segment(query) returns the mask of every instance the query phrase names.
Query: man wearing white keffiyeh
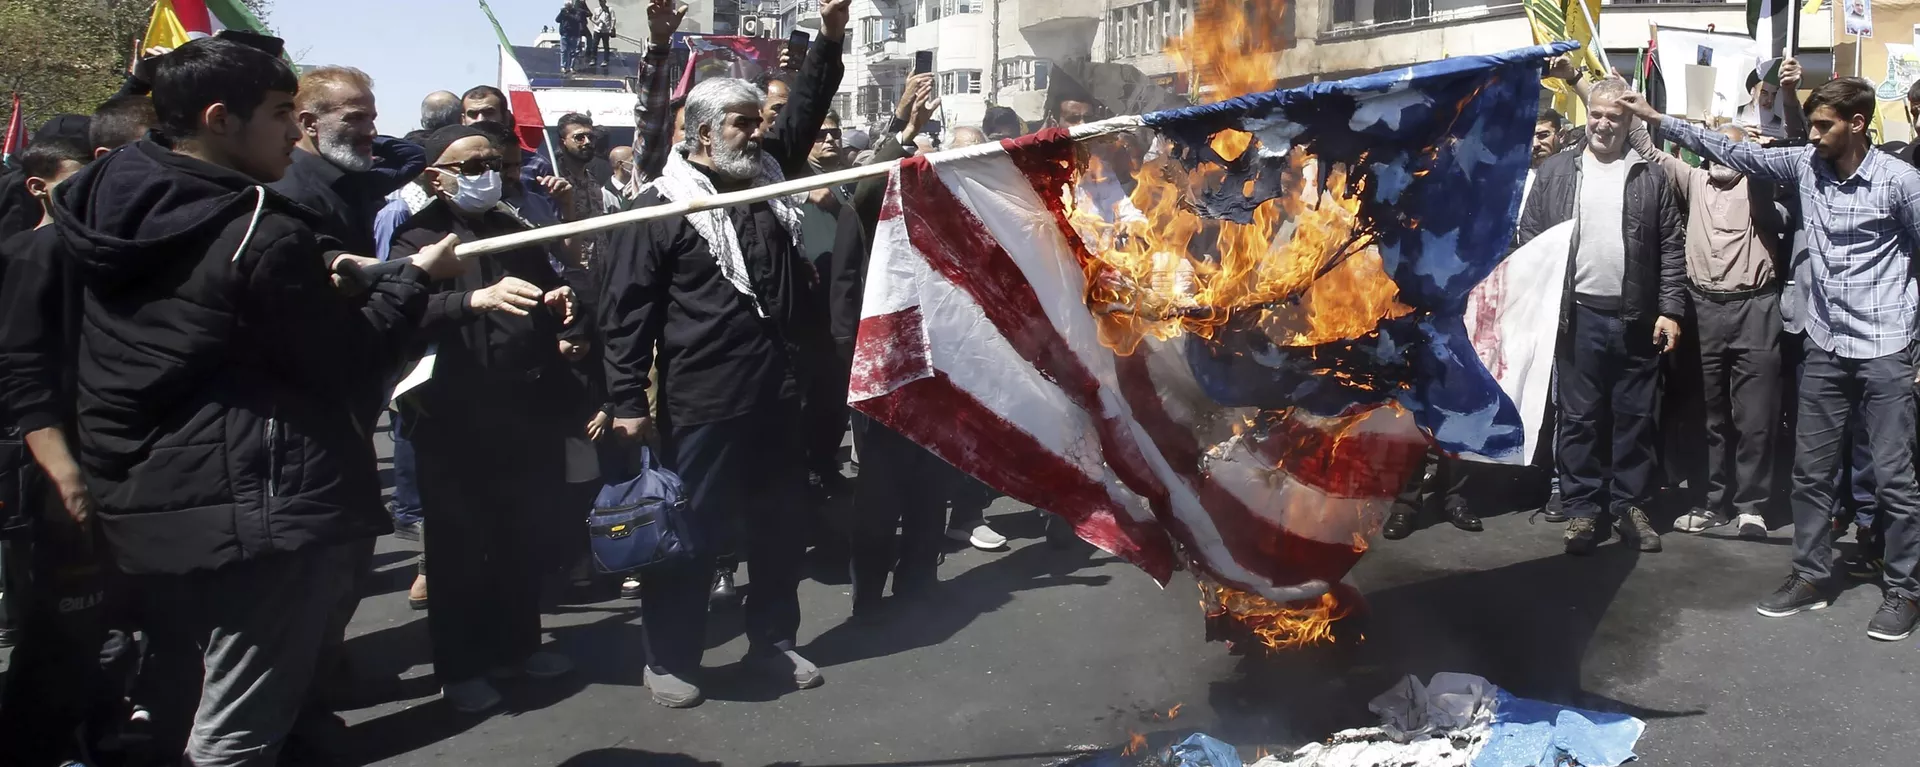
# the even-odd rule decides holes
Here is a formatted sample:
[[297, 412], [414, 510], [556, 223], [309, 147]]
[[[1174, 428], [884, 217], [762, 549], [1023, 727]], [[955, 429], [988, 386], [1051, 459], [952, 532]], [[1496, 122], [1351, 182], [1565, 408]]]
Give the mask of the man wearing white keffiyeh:
[[[750, 588], [745, 605], [750, 664], [807, 689], [822, 683], [820, 671], [792, 650], [800, 618], [797, 589], [804, 552], [806, 479], [800, 428], [801, 399], [809, 372], [806, 350], [830, 342], [825, 314], [817, 308], [820, 281], [799, 245], [800, 213], [792, 200], [777, 199], [620, 228], [611, 234], [599, 311], [605, 336], [605, 365], [617, 436], [634, 442], [657, 423], [664, 463], [682, 476], [691, 501], [684, 516], [697, 556], [647, 572], [640, 590], [649, 666], [645, 678], [656, 702], [671, 707], [695, 706], [703, 697], [695, 682], [704, 648], [707, 599], [717, 552], [736, 551], [746, 555]], [[821, 7], [822, 31], [808, 52], [789, 103], [772, 124], [762, 124], [762, 91], [745, 81], [721, 78], [700, 82], [687, 95], [682, 136], [655, 182], [634, 201], [636, 208], [761, 186], [807, 172], [807, 160], [842, 75], [841, 56], [850, 0], [826, 0]], [[657, 413], [647, 390], [658, 379]]]

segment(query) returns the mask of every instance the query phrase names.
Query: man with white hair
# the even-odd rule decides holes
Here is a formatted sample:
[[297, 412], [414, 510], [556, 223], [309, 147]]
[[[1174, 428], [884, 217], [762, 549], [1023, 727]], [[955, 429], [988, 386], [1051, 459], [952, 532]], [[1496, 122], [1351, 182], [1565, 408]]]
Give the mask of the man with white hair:
[[[599, 309], [605, 340], [605, 365], [616, 434], [631, 442], [652, 427], [648, 390], [656, 364], [660, 383], [659, 430], [667, 464], [680, 472], [691, 500], [686, 514], [695, 556], [648, 572], [640, 587], [647, 657], [646, 683], [657, 703], [674, 708], [698, 705], [703, 695], [694, 682], [705, 646], [708, 597], [717, 552], [736, 550], [748, 559], [750, 586], [745, 605], [750, 665], [805, 689], [823, 682], [817, 667], [793, 651], [800, 615], [797, 592], [804, 552], [803, 507], [806, 491], [800, 408], [808, 372], [802, 349], [823, 341], [828, 329], [813, 294], [819, 284], [803, 254], [800, 208], [792, 199], [780, 198], [624, 227], [612, 233], [606, 261], [606, 289]], [[747, 189], [808, 173], [808, 159], [843, 73], [841, 58], [850, 0], [825, 0], [821, 6], [822, 29], [807, 55], [789, 102], [770, 125], [762, 117], [763, 91], [744, 80], [719, 77], [699, 83], [687, 94], [681, 143], [668, 154], [658, 178], [633, 204], [640, 207]]]
[[373, 222], [388, 195], [416, 177], [427, 166], [424, 152], [411, 142], [377, 135], [375, 121], [377, 116], [372, 81], [362, 70], [328, 65], [310, 71], [301, 77], [295, 100], [296, 118], [301, 134], [285, 176], [269, 187], [321, 214], [316, 231], [340, 241], [347, 252], [371, 262], [375, 250]]

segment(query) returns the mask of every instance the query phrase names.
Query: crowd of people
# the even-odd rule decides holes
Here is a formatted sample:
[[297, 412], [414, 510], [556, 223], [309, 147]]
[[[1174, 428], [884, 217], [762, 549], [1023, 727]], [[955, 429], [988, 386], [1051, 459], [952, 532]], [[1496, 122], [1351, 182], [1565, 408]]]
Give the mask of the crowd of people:
[[[476, 714], [502, 705], [498, 679], [565, 676], [574, 662], [541, 643], [541, 582], [556, 571], [584, 580], [585, 515], [599, 486], [630, 471], [640, 444], [684, 478], [692, 555], [627, 577], [620, 594], [640, 601], [648, 690], [663, 707], [699, 705], [708, 611], [742, 592], [749, 668], [802, 690], [822, 684], [823, 672], [797, 651], [798, 587], [809, 548], [841, 557], [852, 577], [852, 621], [884, 621], [892, 605], [931, 593], [945, 537], [996, 550], [1008, 542], [981, 518], [992, 492], [845, 402], [867, 259], [884, 195], [884, 178], [462, 257], [458, 245], [906, 156], [938, 146], [928, 127], [940, 107], [932, 74], [912, 76], [885, 131], [843, 130], [829, 106], [840, 82], [849, 0], [824, 0], [820, 33], [801, 61], [760, 81], [708, 78], [676, 99], [666, 61], [684, 9], [653, 0], [632, 147], [612, 147], [585, 114], [560, 119], [551, 163], [516, 126], [506, 95], [489, 85], [426, 95], [418, 132], [378, 136], [372, 79], [354, 68], [327, 65], [295, 77], [272, 38], [209, 37], [149, 58], [95, 114], [50, 120], [20, 156], [0, 250], [0, 411], [20, 438], [7, 564], [17, 648], [0, 708], [2, 764], [109, 764], [135, 728], [192, 765], [269, 765], [288, 753], [324, 753], [357, 679], [343, 644], [379, 536], [390, 533], [423, 546], [408, 603], [425, 611], [435, 678], [450, 708]], [[1698, 346], [1707, 428], [1706, 492], [1672, 527], [1691, 533], [1730, 524], [1762, 536], [1781, 424], [1792, 425], [1793, 575], [1757, 607], [1772, 618], [1827, 606], [1835, 592], [1833, 541], [1852, 523], [1858, 545], [1840, 569], [1887, 585], [1870, 636], [1904, 639], [1916, 625], [1915, 248], [1920, 245], [1920, 179], [1909, 147], [1892, 154], [1870, 144], [1873, 88], [1857, 78], [1825, 82], [1787, 120], [1809, 140], [1757, 143], [1735, 126], [1712, 130], [1661, 115], [1617, 78], [1588, 84], [1568, 66], [1553, 69], [1586, 99], [1584, 126], [1542, 113], [1514, 245], [1571, 224], [1552, 435], [1537, 462], [1554, 479], [1548, 518], [1566, 522], [1566, 553], [1589, 554], [1616, 529], [1644, 552], [1661, 549], [1651, 503], [1660, 483], [1661, 392], [1683, 338]], [[1481, 503], [1510, 485], [1499, 469], [1434, 453], [1386, 521], [1385, 538], [1411, 535], [1429, 495], [1459, 528], [1479, 531]], [[1027, 134], [1019, 115], [1000, 108], [944, 137], [954, 147]], [[1124, 138], [1100, 145], [1106, 182], [1125, 190], [1144, 146]], [[1047, 105], [1050, 127], [1108, 116], [1093, 98], [1065, 92]], [[393, 499], [385, 505], [373, 438], [386, 417], [394, 443]], [[560, 18], [570, 67], [587, 32], [578, 0]], [[842, 473], [842, 443], [850, 430], [861, 464], [855, 480]], [[1705, 158], [1699, 168], [1660, 148], [1664, 141]], [[850, 497], [850, 515], [830, 519], [831, 497]], [[1796, 88], [1801, 70], [1788, 61], [1781, 88]]]
[[[1520, 248], [1558, 226], [1571, 225], [1571, 243], [1554, 370], [1554, 413], [1535, 463], [1552, 487], [1542, 511], [1551, 522], [1566, 522], [1565, 552], [1587, 555], [1615, 533], [1645, 553], [1663, 549], [1652, 510], [1657, 490], [1689, 484], [1691, 505], [1671, 527], [1690, 534], [1734, 524], [1742, 537], [1765, 537], [1783, 433], [1789, 436], [1793, 552], [1790, 576], [1755, 605], [1761, 615], [1777, 618], [1827, 607], [1839, 592], [1836, 566], [1846, 578], [1884, 582], [1884, 601], [1866, 628], [1870, 638], [1905, 640], [1920, 620], [1915, 482], [1916, 292], [1914, 261], [1920, 239], [1920, 183], [1912, 144], [1875, 145], [1870, 129], [1876, 106], [1872, 84], [1858, 78], [1838, 78], [1814, 87], [1803, 105], [1784, 98], [1786, 137], [1768, 138], [1735, 123], [1709, 127], [1662, 114], [1617, 76], [1590, 83], [1562, 59], [1547, 75], [1568, 80], [1584, 101], [1587, 119], [1575, 127], [1551, 109], [1540, 114], [1514, 247]], [[1460, 530], [1480, 531], [1479, 510], [1514, 488], [1514, 473], [1491, 465], [1431, 454], [1428, 465], [1401, 494], [1382, 531], [1389, 540], [1410, 536], [1432, 504]], [[1701, 390], [1681, 407], [1701, 408], [1705, 433], [1698, 441], [1661, 418], [1688, 379]], [[1704, 443], [1705, 470], [1690, 478], [1683, 459], [1694, 442]], [[1797, 90], [1802, 68], [1790, 58], [1782, 66], [1779, 90]], [[1834, 544], [1850, 531], [1856, 545], [1836, 563]], [[1906, 98], [1909, 118], [1920, 116], [1920, 86]], [[1697, 167], [1674, 154], [1682, 149], [1701, 158]], [[1676, 354], [1687, 335], [1697, 354]], [[1750, 89], [1772, 88], [1755, 76]]]

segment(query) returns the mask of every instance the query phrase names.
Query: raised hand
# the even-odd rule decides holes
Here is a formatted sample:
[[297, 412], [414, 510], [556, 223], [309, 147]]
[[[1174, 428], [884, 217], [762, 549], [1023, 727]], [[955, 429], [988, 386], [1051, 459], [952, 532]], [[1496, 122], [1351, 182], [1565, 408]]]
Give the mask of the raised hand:
[[820, 9], [822, 24], [821, 38], [837, 42], [844, 40], [844, 35], [850, 19], [850, 8], [851, 0], [823, 0]]
[[688, 11], [688, 6], [676, 3], [675, 0], [651, 0], [648, 7], [648, 15], [652, 42], [656, 45], [670, 45], [672, 35], [678, 30], [684, 17]]

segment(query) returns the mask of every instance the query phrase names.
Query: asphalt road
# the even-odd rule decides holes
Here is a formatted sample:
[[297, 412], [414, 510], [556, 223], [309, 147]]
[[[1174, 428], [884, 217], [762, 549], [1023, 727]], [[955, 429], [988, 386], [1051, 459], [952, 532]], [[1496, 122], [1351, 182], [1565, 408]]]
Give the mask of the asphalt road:
[[696, 709], [675, 712], [652, 704], [644, 687], [636, 602], [556, 605], [545, 618], [552, 645], [581, 663], [569, 679], [506, 686], [509, 712], [476, 718], [454, 714], [433, 695], [423, 617], [404, 606], [412, 559], [406, 547], [383, 541], [380, 575], [362, 605], [349, 647], [366, 670], [402, 675], [420, 696], [350, 712], [353, 740], [368, 762], [383, 765], [668, 765], [1040, 765], [1071, 759], [1077, 748], [1117, 746], [1139, 731], [1157, 746], [1199, 729], [1239, 745], [1250, 761], [1260, 748], [1279, 751], [1372, 721], [1364, 703], [1406, 673], [1475, 672], [1523, 696], [1634, 714], [1649, 722], [1638, 751], [1648, 765], [1912, 765], [1920, 642], [1881, 644], [1865, 637], [1865, 624], [1879, 601], [1878, 588], [1854, 587], [1831, 609], [1779, 621], [1759, 617], [1750, 604], [1786, 574], [1786, 530], [1766, 542], [1670, 534], [1664, 554], [1642, 555], [1615, 542], [1585, 560], [1559, 554], [1559, 527], [1512, 514], [1493, 517], [1478, 536], [1439, 526], [1375, 548], [1352, 575], [1371, 604], [1357, 643], [1258, 659], [1232, 656], [1222, 644], [1205, 642], [1194, 584], [1180, 576], [1164, 592], [1142, 573], [1090, 549], [1059, 551], [1045, 544], [1033, 513], [1001, 500], [994, 523], [1017, 539], [1007, 552], [955, 551], [941, 568], [945, 585], [933, 599], [899, 609], [888, 623], [864, 629], [847, 626], [847, 587], [810, 580], [803, 585], [803, 652], [823, 667], [828, 684], [804, 693], [759, 683], [736, 664], [746, 646], [733, 613], [715, 619], [705, 684], [713, 700]]

